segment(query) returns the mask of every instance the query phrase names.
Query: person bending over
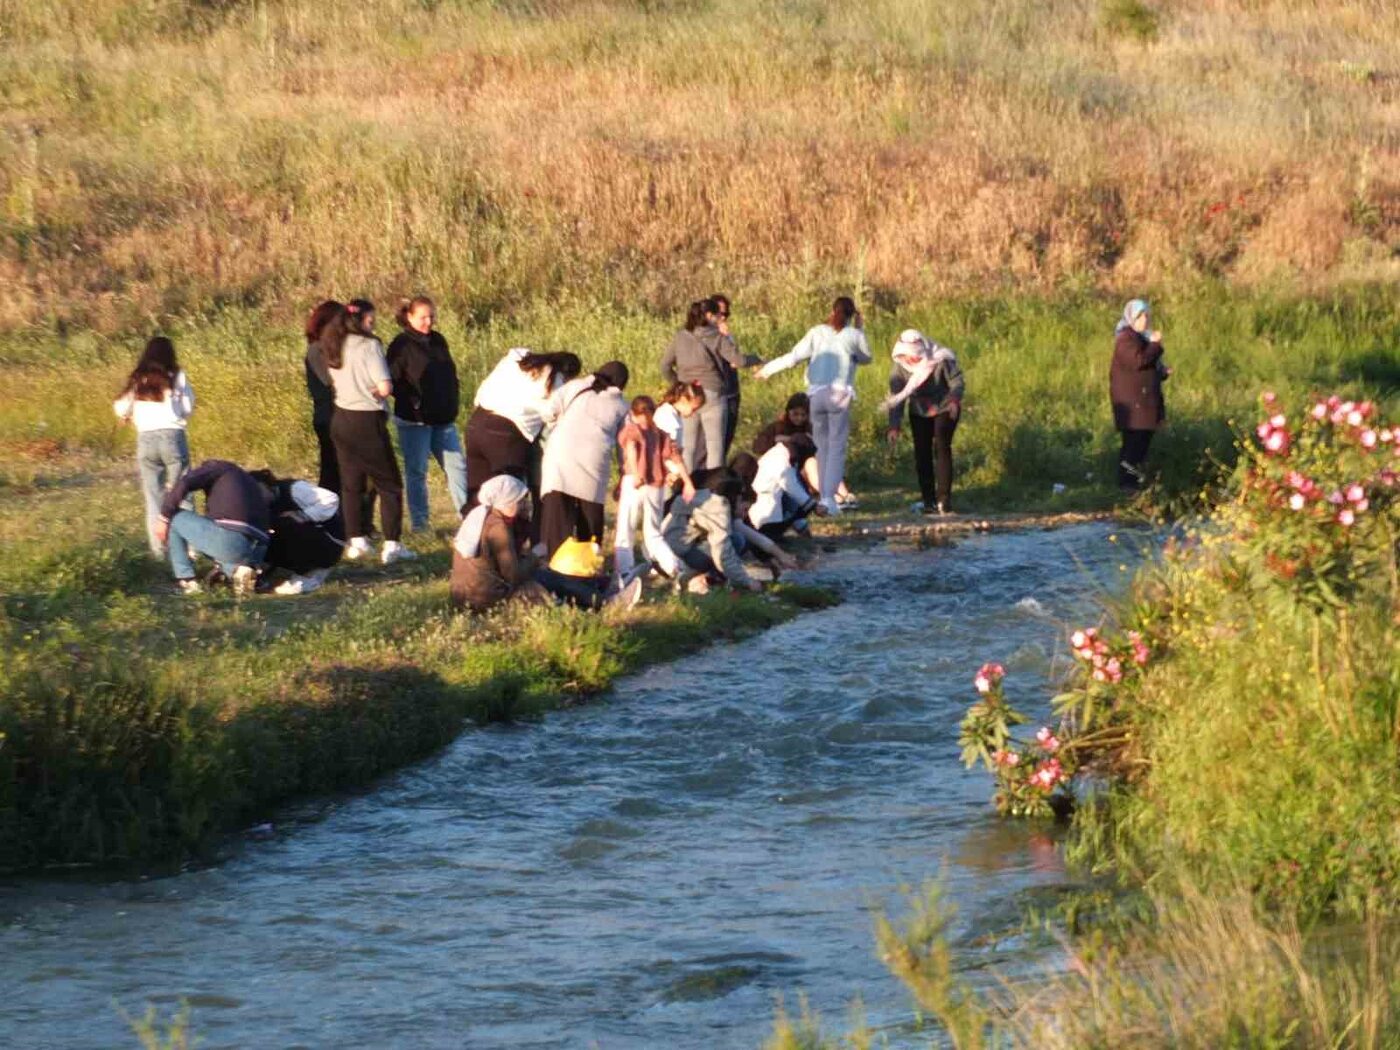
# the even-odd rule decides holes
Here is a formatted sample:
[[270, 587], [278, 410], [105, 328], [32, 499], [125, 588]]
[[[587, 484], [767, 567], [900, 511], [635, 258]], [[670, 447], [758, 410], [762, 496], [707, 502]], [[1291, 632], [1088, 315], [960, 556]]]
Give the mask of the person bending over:
[[901, 423], [907, 402], [917, 476], [922, 498], [920, 509], [923, 514], [949, 514], [953, 470], [952, 442], [960, 417], [964, 386], [963, 374], [953, 351], [930, 340], [917, 330], [909, 329], [903, 332], [893, 347], [889, 387], [890, 395], [881, 405], [889, 412], [887, 438], [892, 448], [898, 444]]
[[756, 497], [748, 516], [751, 525], [772, 539], [779, 539], [787, 530], [813, 514], [821, 516], [827, 513], [827, 507], [817, 499], [803, 479], [803, 469], [818, 453], [811, 439], [805, 435], [796, 434], [780, 438], [773, 448], [758, 459], [756, 471], [752, 484]]
[[[258, 587], [285, 596], [308, 594], [320, 588], [342, 556], [346, 538], [339, 498], [334, 492], [302, 480], [279, 478], [266, 469], [250, 473], [264, 488], [271, 510], [270, 538]], [[287, 573], [287, 578], [272, 586], [272, 580], [277, 573]]]
[[[252, 593], [270, 540], [271, 511], [266, 491], [250, 473], [229, 461], [207, 460], [180, 478], [165, 494], [155, 532], [161, 543], [167, 544], [172, 571], [178, 588], [187, 595], [201, 591], [191, 554], [198, 551], [215, 561], [239, 594]], [[181, 509], [181, 504], [197, 491], [205, 494], [205, 514]]]
[[691, 499], [676, 498], [662, 528], [666, 542], [686, 563], [701, 573], [692, 583], [692, 589], [702, 593], [709, 588], [706, 581], [709, 574], [733, 588], [758, 591], [762, 586], [749, 575], [739, 555], [734, 539], [734, 524], [743, 484], [733, 472], [721, 468], [704, 472]]

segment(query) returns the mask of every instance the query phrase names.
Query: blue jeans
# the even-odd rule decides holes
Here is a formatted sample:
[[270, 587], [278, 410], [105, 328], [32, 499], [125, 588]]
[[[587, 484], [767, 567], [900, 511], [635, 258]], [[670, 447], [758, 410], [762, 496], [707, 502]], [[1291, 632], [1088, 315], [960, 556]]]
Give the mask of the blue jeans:
[[173, 573], [176, 579], [194, 579], [196, 570], [191, 557], [191, 551], [202, 553], [217, 562], [226, 575], [231, 577], [235, 569], [243, 565], [257, 567], [263, 562], [267, 543], [221, 525], [192, 511], [181, 511], [171, 519], [169, 529], [169, 555]]
[[160, 515], [160, 506], [166, 492], [190, 467], [187, 435], [183, 429], [169, 428], [138, 433], [136, 459], [145, 505], [148, 542], [153, 556], [164, 559], [166, 553], [164, 545], [155, 538], [155, 527]]
[[427, 489], [427, 465], [430, 452], [444, 471], [456, 512], [459, 516], [468, 499], [466, 460], [455, 424], [433, 425], [416, 425], [395, 418], [401, 452], [404, 462], [404, 477], [411, 528], [415, 531], [425, 530], [430, 522]]

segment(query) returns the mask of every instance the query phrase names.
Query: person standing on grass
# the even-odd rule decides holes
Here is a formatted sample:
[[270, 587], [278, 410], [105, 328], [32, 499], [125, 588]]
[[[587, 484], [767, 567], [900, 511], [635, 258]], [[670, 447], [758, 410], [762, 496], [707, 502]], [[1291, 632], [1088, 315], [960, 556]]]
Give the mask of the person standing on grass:
[[[344, 309], [344, 304], [334, 300], [325, 300], [312, 310], [305, 327], [306, 349], [304, 360], [305, 383], [312, 405], [312, 426], [317, 439], [319, 460], [317, 486], [339, 496], [341, 489], [341, 479], [333, 440], [331, 436], [331, 423], [334, 410], [334, 397], [329, 370], [319, 343], [321, 334], [328, 322]], [[375, 499], [375, 494], [371, 485], [362, 502], [362, 520], [372, 522]]]
[[351, 561], [373, 555], [367, 532], [369, 523], [362, 518], [362, 501], [368, 482], [372, 481], [379, 497], [382, 529], [385, 539], [380, 558], [385, 565], [417, 555], [401, 544], [403, 483], [387, 429], [386, 410], [393, 386], [381, 343], [373, 335], [375, 308], [368, 300], [358, 299], [350, 301], [323, 329], [320, 345], [331, 379], [335, 401], [331, 430], [341, 477], [341, 505], [349, 541], [344, 555]]
[[[164, 496], [155, 532], [162, 543], [169, 541], [169, 558], [177, 586], [186, 595], [200, 592], [191, 553], [200, 552], [216, 561], [239, 595], [252, 593], [270, 540], [271, 510], [266, 490], [249, 472], [226, 460], [209, 460], [183, 475]], [[205, 492], [205, 511], [203, 515], [181, 507], [196, 492]]]
[[[726, 359], [724, 393], [726, 400], [726, 410], [723, 455], [723, 461], [728, 462], [738, 424], [741, 399], [740, 380], [741, 368], [731, 366]], [[730, 330], [731, 302], [727, 295], [715, 293], [708, 298], [717, 304], [716, 326], [722, 336], [734, 341]], [[735, 353], [739, 355], [742, 367], [753, 367], [762, 363], [758, 357], [740, 353], [735, 341]]]
[[673, 475], [682, 482], [682, 499], [694, 497], [694, 486], [673, 441], [654, 424], [655, 404], [651, 397], [640, 396], [632, 399], [629, 419], [619, 432], [618, 441], [622, 455], [622, 474], [618, 494], [614, 549], [614, 569], [620, 578], [628, 578], [635, 566], [636, 527], [640, 520], [644, 548], [657, 569], [669, 578], [676, 579], [680, 572], [680, 561], [662, 537], [662, 525], [668, 482]]
[[188, 419], [195, 409], [195, 394], [184, 371], [179, 366], [173, 344], [168, 338], [157, 336], [148, 341], [113, 408], [121, 424], [132, 423], [137, 433], [136, 461], [143, 492], [149, 549], [154, 557], [162, 560], [166, 557], [165, 541], [156, 534], [162, 499], [171, 486], [189, 470], [190, 458], [186, 428]]
[[622, 395], [630, 375], [625, 365], [613, 360], [592, 373], [569, 382], [553, 395], [550, 414], [556, 421], [545, 449], [542, 467], [540, 538], [550, 559], [569, 536], [582, 541], [601, 541], [604, 529], [604, 502], [608, 491], [613, 455], [619, 432], [628, 417], [629, 405]]
[[707, 397], [703, 388], [695, 383], [674, 382], [662, 396], [662, 403], [657, 408], [653, 418], [654, 424], [660, 432], [666, 435], [684, 461], [684, 422], [705, 407]]
[[[684, 421], [683, 454], [687, 470], [721, 467], [724, 462], [726, 415], [728, 402], [725, 394], [727, 369], [739, 369], [741, 362], [735, 342], [718, 328], [721, 308], [713, 298], [691, 303], [684, 328], [677, 332], [663, 355], [661, 366], [662, 377], [669, 383], [681, 382], [697, 384], [705, 391], [705, 402], [701, 410]], [[700, 459], [702, 433], [704, 460]]]
[[413, 532], [425, 531], [429, 525], [427, 466], [430, 453], [445, 472], [455, 514], [460, 518], [468, 502], [467, 465], [456, 423], [460, 405], [460, 390], [457, 372], [445, 338], [435, 328], [435, 305], [429, 297], [420, 296], [402, 302], [396, 316], [402, 330], [389, 345], [386, 357], [394, 389], [394, 415], [404, 467], [410, 523]]
[[835, 299], [827, 321], [810, 329], [792, 350], [761, 367], [757, 372], [758, 379], [766, 379], [803, 361], [807, 362], [806, 379], [814, 439], [817, 449], [821, 502], [828, 514], [840, 513], [837, 495], [844, 476], [850, 424], [850, 408], [855, 395], [855, 372], [858, 365], [871, 363], [872, 358], [863, 329], [863, 319], [853, 300], [845, 296]]
[[1110, 371], [1110, 395], [1115, 425], [1121, 435], [1118, 486], [1125, 492], [1139, 492], [1146, 483], [1145, 464], [1153, 435], [1166, 419], [1162, 384], [1170, 373], [1163, 361], [1163, 349], [1160, 331], [1150, 329], [1150, 306], [1144, 299], [1133, 299], [1127, 303], [1115, 330], [1114, 348]]
[[904, 330], [894, 345], [889, 383], [890, 396], [881, 404], [888, 412], [887, 438], [892, 449], [897, 446], [907, 402], [916, 471], [921, 493], [920, 511], [925, 514], [949, 514], [953, 472], [952, 440], [960, 418], [964, 379], [955, 354], [949, 349], [929, 340], [916, 329]]
[[475, 391], [474, 409], [467, 426], [467, 450], [468, 506], [475, 506], [479, 487], [492, 477], [508, 474], [528, 483], [534, 502], [536, 519], [539, 515], [538, 487], [531, 484], [532, 465], [540, 455], [540, 439], [545, 426], [553, 420], [552, 394], [582, 371], [580, 359], [570, 352], [540, 353], [517, 347], [507, 353]]

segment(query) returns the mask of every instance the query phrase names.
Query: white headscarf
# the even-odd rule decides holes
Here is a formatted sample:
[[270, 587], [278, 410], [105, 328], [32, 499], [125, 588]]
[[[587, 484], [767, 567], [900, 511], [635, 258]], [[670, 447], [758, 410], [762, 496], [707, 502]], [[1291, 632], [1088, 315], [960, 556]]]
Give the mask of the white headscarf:
[[1148, 302], [1142, 299], [1132, 299], [1126, 304], [1122, 316], [1115, 326], [1115, 336], [1127, 328], [1135, 330], [1135, 323], [1139, 316], [1150, 315], [1150, 308]]
[[511, 512], [528, 497], [529, 491], [525, 483], [510, 475], [496, 475], [483, 484], [478, 492], [478, 504], [465, 518], [454, 540], [454, 549], [464, 557], [473, 558], [479, 555], [481, 537], [487, 515], [493, 508], [507, 514]]
[[956, 360], [954, 352], [950, 349], [934, 342], [915, 329], [909, 329], [902, 332], [892, 350], [892, 358], [911, 373], [904, 387], [899, 393], [886, 398], [881, 407], [886, 410], [900, 405], [928, 380], [941, 363]]

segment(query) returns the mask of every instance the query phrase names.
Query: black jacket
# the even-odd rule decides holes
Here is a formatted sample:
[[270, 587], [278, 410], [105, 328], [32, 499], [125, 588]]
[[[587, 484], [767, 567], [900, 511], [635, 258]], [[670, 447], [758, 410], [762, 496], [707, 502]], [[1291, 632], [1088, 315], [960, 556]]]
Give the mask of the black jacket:
[[341, 558], [345, 539], [343, 519], [339, 511], [325, 522], [314, 521], [303, 512], [291, 494], [293, 480], [278, 480], [271, 490], [271, 539], [264, 559], [265, 565], [300, 574], [333, 567]]
[[331, 378], [320, 347], [314, 343], [309, 343], [304, 360], [306, 385], [313, 407], [312, 419], [314, 427], [328, 427], [334, 410], [334, 394], [331, 384]]
[[460, 409], [460, 392], [458, 375], [445, 338], [439, 332], [431, 331], [425, 335], [412, 330], [406, 330], [395, 337], [388, 347], [386, 357], [394, 388], [394, 411], [397, 418], [409, 422], [436, 426], [455, 423]]
[[[910, 417], [931, 418], [948, 409], [952, 401], [962, 402], [966, 383], [963, 374], [955, 358], [940, 361], [929, 376], [906, 400]], [[891, 395], [897, 395], [903, 391], [912, 373], [897, 361], [892, 364], [888, 388]], [[900, 404], [888, 410], [888, 426], [895, 429], [900, 427], [905, 411], [905, 404]]]
[[221, 526], [267, 542], [269, 538], [271, 513], [267, 490], [249, 473], [230, 461], [207, 460], [182, 476], [166, 494], [161, 506], [161, 518], [167, 522], [181, 509], [180, 505], [192, 492], [202, 491], [206, 493], [205, 516]]

